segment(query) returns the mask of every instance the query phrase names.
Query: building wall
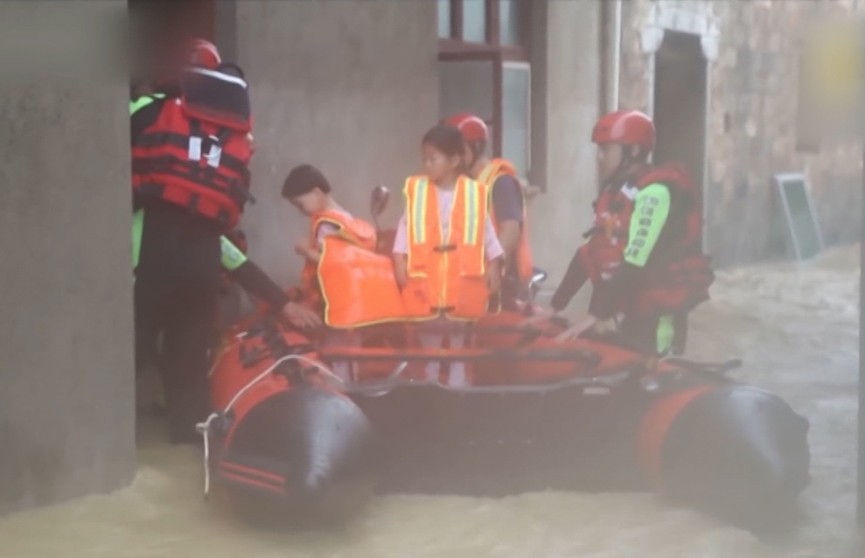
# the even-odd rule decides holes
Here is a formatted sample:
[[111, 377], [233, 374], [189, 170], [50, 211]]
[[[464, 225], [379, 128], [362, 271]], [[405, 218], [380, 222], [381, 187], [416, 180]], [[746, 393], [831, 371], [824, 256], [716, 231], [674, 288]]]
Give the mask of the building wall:
[[[331, 178], [338, 196], [350, 210], [367, 217], [368, 190], [380, 183], [390, 186], [394, 195], [387, 221], [392, 222], [398, 213], [401, 178], [419, 167], [416, 140], [438, 117], [435, 18], [435, 6], [426, 2], [313, 0], [305, 2], [220, 1], [217, 10], [217, 40], [235, 50], [251, 81], [259, 149], [253, 165], [254, 190], [260, 202], [249, 209], [245, 222], [254, 256], [284, 284], [295, 280], [301, 262], [293, 252], [293, 244], [305, 235], [305, 221], [278, 196], [282, 178], [293, 165], [306, 161], [317, 165]], [[777, 255], [778, 237], [773, 232], [777, 211], [770, 178], [774, 173], [804, 171], [811, 182], [825, 240], [832, 243], [854, 240], [858, 225], [860, 150], [856, 144], [825, 141], [818, 153], [799, 152], [796, 147], [797, 75], [797, 42], [812, 9], [851, 10], [849, 2], [813, 3], [791, 1], [735, 3], [684, 1], [696, 10], [712, 10], [721, 25], [719, 56], [709, 66], [711, 102], [708, 121], [707, 207], [708, 247], [718, 265], [740, 264]], [[531, 203], [532, 235], [537, 264], [560, 276], [589, 221], [596, 184], [593, 147], [588, 141], [591, 127], [602, 105], [600, 2], [534, 3], [533, 74], [533, 179], [548, 189]], [[640, 46], [640, 28], [647, 22], [651, 1], [624, 2], [620, 94], [620, 106], [649, 110], [652, 64]], [[231, 34], [219, 30], [230, 22]]]
[[[125, 15], [125, 1], [0, 2], [0, 150], [0, 306], [3, 318], [0, 327], [0, 468], [0, 513], [86, 494], [111, 490], [130, 482], [134, 471], [133, 336], [130, 236], [128, 82], [124, 71], [105, 56], [112, 39], [98, 31], [115, 31], [114, 24]], [[89, 41], [80, 39], [81, 28], [93, 29]]]
[[[258, 147], [253, 164], [254, 193], [259, 202], [247, 210], [243, 225], [249, 236], [252, 255], [284, 285], [295, 281], [302, 262], [293, 252], [293, 245], [307, 234], [306, 221], [278, 195], [281, 184], [290, 167], [307, 161], [320, 167], [334, 185], [338, 200], [360, 216], [368, 217], [368, 194], [375, 185], [386, 184], [391, 190], [391, 208], [383, 221], [394, 223], [401, 209], [402, 178], [419, 169], [419, 138], [439, 117], [435, 2], [311, 0], [302, 2], [222, 1], [217, 5], [217, 41], [235, 51], [249, 78], [255, 117], [255, 136]], [[564, 272], [581, 234], [589, 225], [595, 188], [594, 151], [587, 140], [598, 111], [599, 2], [537, 2], [538, 41], [533, 58], [534, 157], [538, 180], [547, 187], [547, 193], [531, 202], [530, 215], [536, 263], [552, 273], [551, 283]]]
[[394, 223], [400, 212], [402, 180], [420, 167], [420, 138], [438, 119], [437, 45], [434, 2], [314, 0], [294, 1], [243, 0], [235, 3], [237, 57], [247, 73], [252, 94], [257, 150], [252, 167], [253, 191], [259, 202], [243, 217], [253, 256], [284, 285], [296, 279], [302, 262], [293, 250], [294, 244], [307, 236], [307, 221], [279, 195], [283, 179], [294, 164], [313, 163], [331, 180], [338, 201], [360, 217], [369, 218], [368, 201], [371, 188], [383, 183], [392, 190], [391, 205], [386, 221]]
[[[827, 243], [849, 242], [858, 238], [861, 189], [861, 146], [856, 142], [824, 141], [818, 153], [797, 152], [796, 114], [798, 101], [797, 70], [798, 43], [808, 23], [821, 14], [850, 12], [852, 5], [849, 1], [801, 2], [795, 0], [740, 2], [704, 2], [687, 0], [680, 3], [694, 10], [713, 10], [720, 26], [719, 54], [716, 60], [710, 63], [710, 96], [708, 139], [708, 178], [705, 194], [708, 198], [708, 248], [718, 265], [741, 264], [777, 255], [778, 244], [772, 227], [778, 210], [771, 185], [772, 174], [787, 172], [805, 172], [810, 182], [824, 238]], [[648, 110], [652, 69], [648, 56], [641, 51], [639, 31], [647, 21], [652, 1], [636, 0], [624, 3], [623, 26], [622, 107]]]
[[554, 286], [566, 269], [573, 254], [582, 241], [581, 236], [590, 226], [592, 215], [591, 203], [596, 197], [595, 150], [589, 139], [599, 111], [600, 41], [599, 33], [600, 2], [549, 2], [535, 12], [535, 27], [533, 35], [533, 68], [536, 78], [533, 82], [533, 159], [542, 161], [540, 170], [533, 178], [546, 187], [546, 192], [530, 203], [530, 231], [535, 264], [550, 273], [549, 285]]

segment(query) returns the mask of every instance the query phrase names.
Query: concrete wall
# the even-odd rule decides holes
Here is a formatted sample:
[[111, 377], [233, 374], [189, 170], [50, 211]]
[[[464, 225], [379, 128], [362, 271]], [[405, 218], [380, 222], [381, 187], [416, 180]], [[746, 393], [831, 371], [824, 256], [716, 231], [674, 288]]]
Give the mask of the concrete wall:
[[402, 180], [420, 168], [420, 138], [438, 119], [437, 45], [434, 2], [394, 0], [356, 1], [335, 0], [271, 1], [242, 0], [235, 3], [237, 58], [246, 70], [252, 91], [257, 150], [252, 167], [253, 187], [258, 204], [250, 208], [244, 220], [253, 256], [283, 284], [295, 279], [302, 263], [293, 251], [294, 244], [307, 236], [308, 221], [279, 196], [283, 178], [294, 165], [309, 162], [319, 167], [332, 182], [337, 199], [357, 215], [368, 218], [368, 194], [375, 185], [385, 184], [393, 191], [389, 220], [395, 221], [400, 211]]
[[546, 193], [532, 200], [530, 210], [532, 245], [536, 265], [550, 272], [549, 286], [554, 287], [566, 269], [574, 252], [583, 241], [581, 236], [590, 226], [592, 218], [591, 202], [596, 198], [597, 186], [594, 145], [590, 142], [591, 129], [598, 116], [599, 99], [600, 45], [600, 1], [570, 2], [536, 3], [533, 36], [533, 101], [533, 159], [541, 162], [542, 173], [532, 177], [546, 186]]
[[[125, 1], [55, 1], [0, 2], [0, 122], [0, 274], [2, 278], [0, 340], [0, 513], [23, 507], [49, 503], [92, 492], [108, 491], [130, 482], [134, 471], [133, 339], [131, 267], [127, 79], [124, 70], [106, 58], [115, 43], [106, 35], [125, 14]], [[91, 43], [81, 39], [82, 28], [89, 29]]]
[[[825, 141], [816, 153], [797, 151], [796, 112], [798, 108], [797, 60], [800, 40], [809, 23], [822, 14], [850, 14], [854, 8], [849, 0], [822, 2], [777, 1], [769, 2], [705, 2], [698, 0], [685, 0], [681, 5], [694, 11], [709, 10], [714, 12], [720, 27], [719, 55], [709, 68], [711, 101], [708, 130], [708, 180], [706, 186], [708, 201], [708, 248], [718, 265], [740, 264], [779, 255], [778, 237], [772, 230], [778, 208], [772, 192], [771, 178], [774, 173], [805, 172], [811, 184], [824, 238], [829, 243], [856, 241], [859, 232], [861, 187], [861, 146], [856, 142]], [[624, 2], [622, 85], [622, 107], [649, 110], [652, 68], [648, 57], [640, 48], [640, 30], [648, 19], [651, 2], [647, 0]]]

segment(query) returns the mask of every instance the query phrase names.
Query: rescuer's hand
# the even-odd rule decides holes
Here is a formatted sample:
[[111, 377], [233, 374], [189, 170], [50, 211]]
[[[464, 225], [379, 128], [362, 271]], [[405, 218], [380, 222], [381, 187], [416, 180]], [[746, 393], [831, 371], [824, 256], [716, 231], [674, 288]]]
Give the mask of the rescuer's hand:
[[567, 341], [574, 340], [581, 336], [585, 332], [593, 327], [596, 323], [596, 319], [593, 317], [589, 317], [588, 319], [578, 324], [567, 329], [556, 337], [556, 341]]
[[320, 326], [323, 323], [317, 313], [300, 304], [293, 302], [288, 302], [282, 309], [282, 316], [293, 325], [303, 328], [312, 328]]
[[600, 334], [604, 334], [614, 332], [618, 330], [616, 322], [614, 318], [611, 318], [606, 320], [600, 320], [596, 319], [591, 327], [593, 332]]
[[538, 186], [529, 184], [526, 180], [519, 180], [520, 185], [524, 195], [527, 200], [531, 200], [542, 192], [542, 188]]
[[524, 325], [534, 325], [548, 320], [554, 317], [558, 313], [554, 309], [546, 307], [536, 307], [533, 311], [532, 315], [524, 320]]

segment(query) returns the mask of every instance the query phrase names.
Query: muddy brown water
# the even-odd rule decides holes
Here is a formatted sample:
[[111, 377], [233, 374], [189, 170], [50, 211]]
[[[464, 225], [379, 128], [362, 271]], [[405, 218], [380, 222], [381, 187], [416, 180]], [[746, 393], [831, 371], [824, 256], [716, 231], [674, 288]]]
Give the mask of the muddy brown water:
[[252, 558], [521, 557], [672, 558], [865, 557], [865, 546], [854, 530], [856, 393], [858, 358], [858, 246], [831, 250], [814, 262], [804, 264], [776, 263], [722, 272], [713, 290], [713, 301], [700, 309], [693, 318], [689, 354], [709, 359], [739, 356], [747, 362], [735, 377], [777, 391], [811, 421], [812, 484], [801, 499], [807, 517], [801, 529], [780, 541], [766, 542], [690, 510], [672, 508], [654, 495], [625, 493], [584, 494], [555, 492], [531, 493], [496, 499], [407, 495], [377, 497], [364, 515], [342, 532], [264, 533], [239, 525], [215, 500], [205, 503], [201, 496], [201, 457], [197, 449], [172, 447], [162, 442], [160, 425], [141, 422], [138, 474], [132, 486], [107, 496], [94, 496], [47, 508], [20, 513], [0, 520], [0, 557], [128, 558], [165, 557]]

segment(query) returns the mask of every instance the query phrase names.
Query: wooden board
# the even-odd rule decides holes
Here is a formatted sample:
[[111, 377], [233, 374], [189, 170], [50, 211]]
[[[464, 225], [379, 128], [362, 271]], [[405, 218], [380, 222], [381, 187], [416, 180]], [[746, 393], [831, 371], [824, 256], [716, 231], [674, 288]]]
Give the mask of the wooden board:
[[807, 182], [804, 175], [800, 173], [776, 174], [773, 180], [783, 213], [788, 235], [789, 244], [796, 259], [801, 260], [811, 259], [822, 251], [823, 243], [819, 225]]

